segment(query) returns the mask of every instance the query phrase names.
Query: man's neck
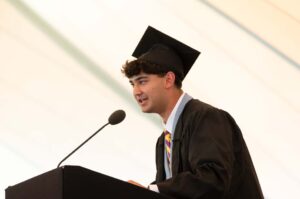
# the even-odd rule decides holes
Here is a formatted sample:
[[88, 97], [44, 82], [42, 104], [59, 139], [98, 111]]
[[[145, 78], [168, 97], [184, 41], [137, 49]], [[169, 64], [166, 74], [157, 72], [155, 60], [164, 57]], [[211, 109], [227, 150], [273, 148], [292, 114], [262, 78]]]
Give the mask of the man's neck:
[[180, 97], [183, 93], [183, 92], [181, 89], [177, 91], [173, 93], [171, 93], [173, 94], [169, 96], [170, 101], [169, 102], [167, 105], [166, 111], [160, 115], [163, 120], [164, 123], [166, 123], [170, 115], [178, 101]]

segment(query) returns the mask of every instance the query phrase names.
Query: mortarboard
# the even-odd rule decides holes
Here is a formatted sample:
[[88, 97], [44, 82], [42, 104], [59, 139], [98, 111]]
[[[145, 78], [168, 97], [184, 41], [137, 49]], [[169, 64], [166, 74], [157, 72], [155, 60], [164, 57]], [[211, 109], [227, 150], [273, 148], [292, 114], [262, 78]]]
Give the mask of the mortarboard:
[[139, 59], [163, 66], [172, 67], [178, 71], [183, 72], [183, 76], [182, 81], [186, 75], [189, 71], [196, 60], [200, 53], [200, 52], [171, 37], [161, 32], [150, 26], [149, 25], [137, 46], [132, 55], [133, 56]]

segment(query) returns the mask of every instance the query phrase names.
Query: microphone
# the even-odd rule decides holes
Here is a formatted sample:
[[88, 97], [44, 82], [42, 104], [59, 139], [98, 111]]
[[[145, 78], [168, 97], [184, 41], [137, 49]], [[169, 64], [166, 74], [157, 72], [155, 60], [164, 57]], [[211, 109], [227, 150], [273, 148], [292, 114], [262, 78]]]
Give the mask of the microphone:
[[126, 115], [124, 111], [122, 110], [118, 110], [114, 112], [110, 115], [110, 116], [108, 120], [109, 122], [109, 124], [114, 125], [115, 125], [123, 121]]
[[81, 144], [75, 149], [70, 153], [63, 159], [60, 161], [57, 167], [58, 169], [62, 162], [63, 162], [68, 158], [80, 148], [93, 137], [105, 127], [109, 124], [114, 125], [118, 124], [123, 121], [126, 115], [126, 113], [122, 110], [118, 110], [114, 112], [113, 112], [108, 119], [108, 123], [107, 123], [104, 125], [93, 134]]

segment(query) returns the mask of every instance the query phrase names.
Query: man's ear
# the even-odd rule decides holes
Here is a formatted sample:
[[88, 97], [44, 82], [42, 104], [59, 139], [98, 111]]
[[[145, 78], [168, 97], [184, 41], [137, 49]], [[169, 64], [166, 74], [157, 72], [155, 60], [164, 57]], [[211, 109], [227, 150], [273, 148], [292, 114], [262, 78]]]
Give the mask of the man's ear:
[[170, 71], [166, 73], [165, 78], [165, 86], [166, 88], [170, 88], [174, 86], [175, 84], [175, 79], [176, 77], [174, 73]]

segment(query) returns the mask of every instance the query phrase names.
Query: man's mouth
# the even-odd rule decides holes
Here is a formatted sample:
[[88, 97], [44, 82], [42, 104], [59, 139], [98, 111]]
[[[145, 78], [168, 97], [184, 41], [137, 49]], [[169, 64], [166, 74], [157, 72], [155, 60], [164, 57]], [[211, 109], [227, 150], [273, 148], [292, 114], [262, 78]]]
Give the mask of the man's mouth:
[[137, 97], [137, 100], [140, 105], [143, 105], [148, 99], [148, 98], [144, 96], [139, 96], [141, 97]]

